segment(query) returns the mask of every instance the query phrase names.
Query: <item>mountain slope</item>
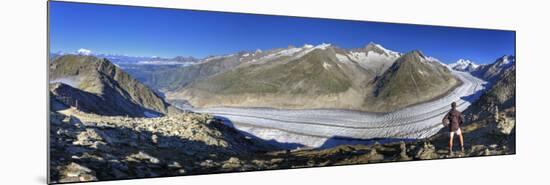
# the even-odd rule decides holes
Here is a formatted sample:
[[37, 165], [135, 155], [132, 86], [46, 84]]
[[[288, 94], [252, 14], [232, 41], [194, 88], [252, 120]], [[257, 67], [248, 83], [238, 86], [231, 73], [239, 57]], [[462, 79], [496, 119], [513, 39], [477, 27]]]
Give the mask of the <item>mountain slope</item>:
[[[300, 57], [288, 56], [267, 61], [260, 61], [247, 63], [223, 73], [193, 83], [186, 87], [174, 92], [167, 93], [167, 99], [186, 99], [196, 106], [259, 106], [296, 108], [311, 107], [324, 108], [334, 106], [340, 107], [352, 104], [351, 99], [356, 98], [362, 99], [360, 89], [354, 88], [366, 79], [365, 72], [358, 65], [352, 62], [341, 62], [335, 55], [335, 48], [326, 46], [315, 48], [310, 48], [306, 46], [303, 51], [297, 53]], [[350, 99], [348, 103], [345, 98]]]
[[243, 158], [248, 158], [252, 155], [279, 149], [251, 136], [244, 135], [235, 129], [222, 123], [210, 115], [204, 114], [184, 113], [155, 118], [131, 118], [119, 116], [101, 116], [91, 113], [85, 113], [75, 109], [66, 109], [61, 111], [50, 111], [50, 167], [51, 180], [56, 183], [98, 180], [113, 180], [129, 178], [183, 175], [211, 172], [227, 171], [227, 167], [236, 157]]
[[483, 65], [479, 67], [474, 71], [471, 73], [474, 75], [491, 82], [494, 82], [502, 78], [501, 76], [508, 70], [512, 67], [516, 68], [515, 67], [515, 56], [510, 55], [506, 55], [502, 57], [497, 59], [494, 63], [486, 65]]
[[300, 48], [291, 47], [254, 60], [246, 60], [236, 67], [201, 80], [197, 80], [184, 87], [166, 93], [167, 99], [174, 102], [184, 100], [196, 107], [211, 107], [224, 106], [247, 107], [298, 108], [333, 108], [380, 112], [392, 111], [413, 104], [430, 100], [448, 92], [460, 82], [452, 76], [450, 70], [439, 62], [416, 51], [403, 56], [399, 53], [388, 50], [379, 45], [372, 43], [363, 48], [353, 51], [348, 51], [326, 44], [315, 46], [306, 45]]
[[478, 101], [471, 106], [468, 110], [468, 112], [475, 113], [476, 116], [482, 116], [488, 113], [493, 112], [497, 109], [503, 111], [511, 111], [515, 112], [515, 93], [516, 89], [515, 80], [516, 82], [515, 71], [516, 73], [515, 65], [511, 65], [507, 70], [503, 72], [490, 88], [490, 89], [481, 96]]
[[149, 72], [140, 76], [144, 83], [154, 88], [162, 91], [173, 90], [187, 85], [194, 80], [200, 80], [232, 68], [240, 64], [239, 55], [228, 55], [226, 56], [210, 57], [188, 66], [179, 67], [169, 66], [160, 66], [156, 68], [148, 67]]
[[378, 44], [370, 43], [363, 48], [354, 49], [349, 52], [350, 58], [355, 61], [362, 67], [374, 75], [380, 75], [388, 69], [393, 63], [397, 58], [401, 56], [401, 54], [387, 49]]
[[401, 107], [411, 105], [418, 102], [427, 101], [442, 95], [451, 90], [461, 82], [454, 77], [449, 69], [438, 62], [433, 61], [426, 57], [420, 51], [412, 51], [398, 58], [395, 63], [376, 80], [372, 95], [365, 100], [365, 106], [372, 106], [385, 111], [390, 111], [397, 107]]
[[[133, 78], [106, 59], [101, 59], [93, 56], [71, 55], [65, 55], [56, 58], [50, 66], [50, 83], [62, 83], [67, 85], [52, 85], [50, 89], [54, 96], [71, 99], [75, 107], [77, 102], [84, 103], [79, 106], [91, 105], [88, 107], [81, 108], [97, 111], [106, 115], [126, 115], [136, 117], [141, 117], [153, 115], [163, 115], [176, 110], [167, 103], [150, 89]], [[91, 106], [94, 101], [97, 107]]]

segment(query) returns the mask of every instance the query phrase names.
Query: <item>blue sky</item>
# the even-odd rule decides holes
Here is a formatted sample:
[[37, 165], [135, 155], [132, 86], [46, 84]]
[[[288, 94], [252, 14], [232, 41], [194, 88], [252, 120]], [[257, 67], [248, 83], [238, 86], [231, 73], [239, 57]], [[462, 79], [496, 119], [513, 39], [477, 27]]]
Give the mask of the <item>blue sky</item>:
[[50, 52], [74, 52], [81, 48], [88, 49], [95, 53], [109, 53], [139, 56], [159, 56], [163, 57], [192, 56], [200, 58], [211, 55], [229, 54], [241, 51], [250, 51], [286, 47], [290, 45], [299, 46], [310, 44], [331, 43], [342, 48], [360, 48], [371, 42], [378, 43], [389, 49], [400, 52], [406, 52], [417, 49], [427, 55], [435, 57], [449, 64], [461, 58], [469, 59], [481, 63], [488, 63], [503, 55], [515, 53], [515, 33], [511, 31], [472, 29], [368, 22], [258, 15], [166, 9], [57, 2], [50, 2]]

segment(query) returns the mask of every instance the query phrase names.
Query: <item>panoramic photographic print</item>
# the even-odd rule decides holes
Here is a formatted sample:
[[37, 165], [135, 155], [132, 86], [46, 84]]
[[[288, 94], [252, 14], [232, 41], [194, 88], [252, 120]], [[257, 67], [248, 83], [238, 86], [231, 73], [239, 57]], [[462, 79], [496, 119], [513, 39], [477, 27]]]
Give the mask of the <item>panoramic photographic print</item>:
[[515, 154], [516, 72], [515, 31], [296, 17], [95, 4], [49, 1], [48, 114], [49, 183], [62, 183], [161, 177], [236, 172], [439, 159]]

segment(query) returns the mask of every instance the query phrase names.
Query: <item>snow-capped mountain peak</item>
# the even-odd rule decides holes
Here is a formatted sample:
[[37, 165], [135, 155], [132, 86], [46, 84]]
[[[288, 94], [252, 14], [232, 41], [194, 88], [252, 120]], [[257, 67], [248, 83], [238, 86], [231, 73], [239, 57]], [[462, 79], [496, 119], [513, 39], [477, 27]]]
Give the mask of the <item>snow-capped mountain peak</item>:
[[456, 63], [449, 64], [449, 68], [450, 67], [455, 70], [460, 71], [464, 71], [469, 72], [473, 71], [479, 67], [479, 65], [472, 61], [467, 59], [460, 59], [455, 62]]
[[382, 50], [386, 53], [391, 55], [396, 56], [400, 55], [400, 53], [387, 49], [381, 45], [379, 44], [373, 43], [376, 47], [381, 49]]
[[497, 60], [499, 61], [497, 61], [499, 65], [507, 65], [511, 63], [514, 63], [515, 61], [515, 57], [513, 56], [507, 55], [505, 55], [499, 59]]
[[308, 44], [304, 44], [303, 48], [309, 49], [307, 48], [312, 48], [315, 46]]
[[477, 67], [478, 65], [474, 62], [467, 59], [461, 59], [457, 60], [454, 64], [449, 65], [453, 67], [458, 66], [465, 66], [472, 65]]
[[80, 55], [84, 55], [88, 56], [86, 55], [91, 55], [92, 51], [87, 49], [81, 48], [78, 50], [77, 49], [77, 53]]
[[371, 53], [376, 53], [380, 55], [385, 55], [389, 57], [396, 58], [402, 55], [398, 52], [397, 52], [387, 49], [381, 45], [373, 42], [370, 42], [369, 44], [365, 46], [364, 51], [368, 52], [367, 53], [367, 54], [373, 52]]
[[331, 46], [331, 44], [329, 43], [323, 43], [321, 44], [320, 44], [314, 47], [316, 49], [322, 49], [323, 50]]

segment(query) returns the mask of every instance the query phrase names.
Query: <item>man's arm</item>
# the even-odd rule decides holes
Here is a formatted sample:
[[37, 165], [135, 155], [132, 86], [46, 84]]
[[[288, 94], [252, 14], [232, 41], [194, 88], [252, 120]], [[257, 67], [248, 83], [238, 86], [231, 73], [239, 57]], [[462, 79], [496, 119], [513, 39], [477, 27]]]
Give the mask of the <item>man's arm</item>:
[[442, 120], [443, 125], [445, 126], [449, 125], [448, 124], [449, 113], [447, 113]]

